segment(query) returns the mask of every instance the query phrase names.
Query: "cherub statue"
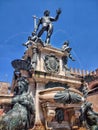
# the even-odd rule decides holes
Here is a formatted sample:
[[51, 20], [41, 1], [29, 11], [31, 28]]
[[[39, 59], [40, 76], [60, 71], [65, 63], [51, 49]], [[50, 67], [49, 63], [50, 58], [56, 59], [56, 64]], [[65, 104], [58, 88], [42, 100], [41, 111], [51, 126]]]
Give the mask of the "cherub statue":
[[65, 52], [67, 52], [67, 55], [62, 57], [63, 64], [63, 68], [66, 70], [70, 70], [67, 65], [69, 57], [72, 61], [75, 61], [75, 59], [73, 58], [71, 53], [70, 53], [72, 49], [72, 48], [69, 47], [69, 41], [65, 41], [62, 47], [62, 51]]
[[12, 101], [11, 99], [12, 109], [7, 112], [2, 118], [0, 121], [0, 130], [27, 130], [30, 126], [30, 124], [31, 114], [35, 115], [34, 114], [34, 104], [32, 96], [28, 91], [28, 83], [27, 79], [23, 78], [25, 77], [19, 77], [21, 78], [17, 79], [17, 86], [15, 88], [15, 97], [13, 97]]
[[61, 15], [61, 10], [59, 9], [55, 12], [57, 13], [55, 17], [48, 16], [50, 15], [50, 11], [49, 10], [45, 10], [44, 12], [44, 16], [40, 18], [36, 27], [34, 31], [35, 33], [36, 34], [38, 30], [40, 25], [42, 25], [42, 27], [39, 31], [37, 35], [39, 40], [39, 38], [40, 38], [44, 31], [47, 31], [47, 34], [45, 42], [47, 44], [51, 43], [50, 42], [50, 38], [52, 34], [53, 30], [53, 26], [52, 22], [57, 21], [59, 17], [60, 13]]

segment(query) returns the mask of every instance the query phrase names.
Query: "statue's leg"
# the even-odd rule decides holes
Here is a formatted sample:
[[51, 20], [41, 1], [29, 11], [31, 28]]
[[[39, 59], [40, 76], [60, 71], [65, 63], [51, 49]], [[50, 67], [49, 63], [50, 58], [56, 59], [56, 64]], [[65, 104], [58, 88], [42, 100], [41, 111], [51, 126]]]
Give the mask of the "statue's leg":
[[46, 29], [46, 27], [41, 27], [43, 28], [39, 31], [37, 36], [39, 37], [37, 38], [41, 37], [41, 36]]
[[48, 44], [50, 44], [50, 38], [53, 32], [53, 27], [51, 23], [48, 28], [46, 39], [45, 43]]
[[45, 32], [43, 31], [46, 31], [46, 27], [42, 27], [42, 29], [38, 32], [37, 37], [35, 41], [36, 42], [40, 39], [41, 35]]

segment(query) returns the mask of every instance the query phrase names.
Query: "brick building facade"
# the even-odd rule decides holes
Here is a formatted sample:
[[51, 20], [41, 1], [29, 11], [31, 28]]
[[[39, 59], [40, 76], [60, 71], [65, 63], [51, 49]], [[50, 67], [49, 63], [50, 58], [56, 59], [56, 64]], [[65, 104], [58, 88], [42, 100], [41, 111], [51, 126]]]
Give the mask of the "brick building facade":
[[71, 72], [72, 74], [77, 76], [80, 77], [82, 76], [84, 79], [88, 84], [89, 95], [87, 99], [91, 102], [92, 102], [94, 110], [98, 112], [98, 69], [97, 69], [94, 71], [84, 71], [86, 70], [75, 69], [71, 68]]
[[89, 99], [91, 103], [92, 102], [94, 109], [94, 110], [98, 112], [98, 69], [96, 69], [95, 73], [90, 76], [89, 77], [88, 86], [89, 84], [89, 92], [90, 90], [89, 94], [88, 101]]
[[[9, 93], [8, 90], [9, 92], [10, 83], [6, 82], [4, 82], [0, 81], [0, 95], [3, 95], [1, 94], [5, 95]], [[1, 115], [5, 113], [4, 110], [5, 107], [4, 106], [0, 106], [0, 115]]]
[[8, 90], [10, 86], [10, 83], [6, 82], [2, 82], [1, 80], [0, 85], [0, 94], [8, 94]]

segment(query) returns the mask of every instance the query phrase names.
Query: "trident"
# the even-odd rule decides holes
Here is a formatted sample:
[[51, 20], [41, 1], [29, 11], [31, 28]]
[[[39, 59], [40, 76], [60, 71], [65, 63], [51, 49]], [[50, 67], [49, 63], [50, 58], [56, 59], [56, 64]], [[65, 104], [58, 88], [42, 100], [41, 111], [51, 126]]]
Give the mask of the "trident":
[[37, 21], [38, 17], [35, 16], [37, 15], [33, 15], [34, 23], [34, 32], [36, 32], [37, 26]]

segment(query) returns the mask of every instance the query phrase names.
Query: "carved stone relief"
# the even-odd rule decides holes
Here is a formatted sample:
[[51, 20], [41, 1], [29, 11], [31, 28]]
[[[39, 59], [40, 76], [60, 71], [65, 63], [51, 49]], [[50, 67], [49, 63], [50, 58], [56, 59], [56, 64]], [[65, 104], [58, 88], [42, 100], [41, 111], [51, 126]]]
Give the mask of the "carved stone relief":
[[51, 54], [52, 55], [46, 55], [44, 60], [45, 68], [46, 71], [52, 73], [58, 73], [59, 71], [59, 60], [55, 55]]

